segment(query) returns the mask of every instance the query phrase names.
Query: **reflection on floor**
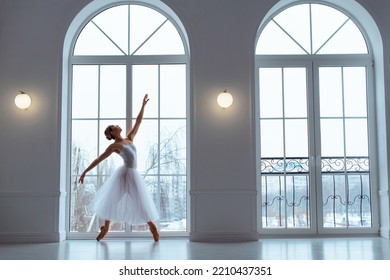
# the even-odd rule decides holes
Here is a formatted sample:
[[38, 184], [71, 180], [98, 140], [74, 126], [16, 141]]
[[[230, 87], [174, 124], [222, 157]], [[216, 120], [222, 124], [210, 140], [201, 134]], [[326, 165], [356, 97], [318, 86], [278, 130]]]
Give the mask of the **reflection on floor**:
[[102, 259], [117, 260], [131, 259], [136, 260], [255, 260], [259, 259], [268, 260], [390, 260], [390, 240], [378, 237], [364, 237], [360, 238], [315, 238], [263, 239], [256, 242], [220, 243], [189, 242], [187, 238], [163, 239], [158, 242], [154, 242], [150, 239], [105, 239], [100, 242], [93, 240], [68, 240], [60, 243], [16, 244], [0, 243], [0, 259], [5, 260], [98, 260]]

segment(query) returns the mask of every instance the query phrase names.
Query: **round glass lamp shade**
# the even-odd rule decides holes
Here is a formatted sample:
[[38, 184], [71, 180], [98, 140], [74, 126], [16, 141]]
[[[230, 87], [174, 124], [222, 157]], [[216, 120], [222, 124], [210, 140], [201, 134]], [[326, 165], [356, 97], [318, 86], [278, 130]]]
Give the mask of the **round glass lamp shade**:
[[233, 99], [232, 95], [225, 90], [225, 91], [219, 94], [217, 100], [219, 106], [223, 108], [227, 108], [231, 106], [233, 102]]
[[31, 104], [31, 97], [27, 94], [23, 92], [20, 92], [15, 98], [15, 103], [18, 108], [23, 109], [27, 109]]

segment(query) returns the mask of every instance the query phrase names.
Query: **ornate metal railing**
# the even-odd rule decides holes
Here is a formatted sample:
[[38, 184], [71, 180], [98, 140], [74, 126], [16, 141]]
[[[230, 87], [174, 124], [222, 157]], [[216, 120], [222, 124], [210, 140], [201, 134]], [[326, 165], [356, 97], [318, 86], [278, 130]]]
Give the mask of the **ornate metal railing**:
[[369, 157], [346, 157], [348, 158], [340, 157], [327, 157], [325, 158], [321, 158], [321, 169], [323, 173], [327, 172], [334, 173], [369, 173]]
[[[322, 157], [321, 160], [321, 168], [322, 172], [337, 173], [369, 172], [369, 157]], [[264, 174], [287, 173], [309, 173], [309, 158], [261, 158], [261, 173]]]
[[[324, 226], [331, 227], [349, 226], [362, 227], [371, 225], [371, 202], [369, 178], [369, 157], [327, 157], [321, 159], [322, 183]], [[309, 158], [261, 158], [262, 191], [263, 225], [267, 227], [310, 227], [310, 215]]]
[[261, 161], [261, 174], [268, 173], [266, 174], [283, 173], [309, 173], [309, 158], [262, 158]]

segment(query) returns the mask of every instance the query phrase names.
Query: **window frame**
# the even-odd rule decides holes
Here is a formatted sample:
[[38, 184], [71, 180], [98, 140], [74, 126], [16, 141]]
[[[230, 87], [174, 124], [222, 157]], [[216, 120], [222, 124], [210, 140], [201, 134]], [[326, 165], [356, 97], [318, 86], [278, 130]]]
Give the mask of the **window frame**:
[[[368, 54], [326, 54], [264, 55], [254, 54], [255, 60], [255, 95], [254, 100], [255, 104], [256, 156], [258, 196], [258, 210], [257, 214], [258, 218], [258, 232], [262, 234], [283, 235], [281, 236], [303, 234], [315, 235], [322, 234], [326, 235], [349, 234], [373, 234], [378, 232], [379, 228], [379, 210], [377, 197], [379, 178], [377, 162], [378, 161], [377, 148], [376, 113], [375, 112], [376, 103], [374, 84], [374, 60], [370, 41], [356, 19], [343, 9], [333, 4], [320, 2], [322, 4], [338, 10], [350, 18], [360, 29], [367, 45]], [[318, 124], [310, 123], [314, 117], [317, 123], [319, 120], [319, 110], [314, 110], [313, 106], [319, 109], [318, 90], [318, 71], [319, 67], [326, 66], [346, 67], [349, 66], [365, 66], [367, 70], [367, 119], [369, 143], [370, 171], [372, 224], [370, 228], [349, 229], [329, 228], [323, 228], [322, 223], [322, 217], [317, 218], [317, 211], [318, 207], [322, 207], [322, 196], [321, 187], [316, 191], [314, 184], [321, 186], [321, 175], [320, 164], [321, 158], [309, 159], [318, 163], [309, 176], [311, 179], [310, 192], [311, 190], [311, 199], [315, 201], [316, 208], [313, 207], [313, 203], [309, 206], [311, 213], [311, 228], [307, 229], [293, 228], [295, 229], [262, 228], [261, 183], [261, 175], [259, 171], [261, 170], [260, 137], [260, 120], [259, 69], [265, 67], [307, 67], [307, 79], [308, 109], [308, 129], [314, 128], [314, 132], [309, 132], [309, 150], [315, 146], [318, 151], [319, 144], [319, 129]], [[274, 12], [264, 21], [259, 29], [254, 49], [255, 51], [262, 32], [266, 25], [277, 15], [284, 10], [296, 5], [303, 4], [317, 4], [317, 2], [309, 1], [298, 1], [282, 7]], [[310, 151], [308, 156], [312, 156], [312, 151]], [[317, 150], [314, 154], [319, 155]], [[318, 210], [322, 213], [322, 209]]]
[[[66, 148], [68, 152], [66, 152], [66, 184], [67, 193], [70, 193], [70, 189], [72, 184], [71, 163], [71, 158], [70, 154], [72, 143], [72, 116], [71, 112], [72, 102], [72, 69], [74, 65], [95, 65], [99, 67], [102, 65], [124, 65], [126, 69], [126, 97], [127, 101], [126, 110], [126, 131], [131, 127], [131, 123], [135, 118], [132, 111], [132, 102], [129, 102], [128, 98], [132, 98], [131, 94], [132, 90], [132, 67], [136, 65], [157, 65], [158, 69], [162, 65], [180, 64], [185, 66], [186, 117], [180, 119], [185, 120], [186, 126], [186, 195], [186, 210], [187, 216], [186, 227], [186, 231], [171, 231], [163, 232], [162, 235], [167, 236], [188, 236], [189, 232], [190, 218], [189, 212], [190, 206], [189, 192], [190, 176], [190, 163], [189, 159], [190, 151], [190, 141], [189, 132], [190, 116], [189, 95], [190, 81], [189, 76], [190, 66], [189, 49], [186, 35], [180, 23], [162, 8], [151, 4], [146, 1], [142, 2], [138, 1], [121, 1], [118, 3], [114, 2], [103, 6], [88, 14], [88, 15], [78, 27], [70, 45], [69, 56], [67, 63], [67, 96], [66, 137], [67, 141]], [[86, 24], [92, 20], [95, 16], [106, 10], [121, 5], [138, 5], [152, 9], [166, 17], [174, 26], [181, 38], [184, 49], [184, 54], [175, 55], [125, 55], [121, 56], [113, 55], [74, 55], [73, 53], [77, 39]], [[66, 211], [65, 215], [66, 219], [65, 227], [66, 233], [68, 239], [84, 239], [95, 238], [96, 232], [86, 233], [70, 232], [70, 196], [66, 196]], [[117, 237], [140, 237], [149, 236], [149, 232], [130, 232], [130, 228], [127, 224], [125, 232], [113, 232], [110, 236]], [[96, 120], [100, 121], [106, 119], [98, 117]], [[149, 118], [160, 120], [160, 115], [156, 118]], [[66, 151], [63, 148], [62, 153]], [[62, 128], [64, 132], [64, 124]]]

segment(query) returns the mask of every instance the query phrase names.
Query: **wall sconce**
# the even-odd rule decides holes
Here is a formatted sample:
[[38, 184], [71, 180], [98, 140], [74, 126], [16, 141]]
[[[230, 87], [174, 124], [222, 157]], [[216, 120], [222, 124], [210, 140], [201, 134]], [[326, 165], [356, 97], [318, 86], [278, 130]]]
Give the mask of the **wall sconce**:
[[31, 104], [31, 97], [26, 93], [22, 91], [18, 91], [20, 92], [15, 98], [15, 104], [18, 108], [23, 109], [27, 109]]
[[218, 105], [224, 109], [229, 107], [231, 106], [233, 102], [233, 98], [231, 94], [225, 89], [224, 92], [220, 93], [217, 98], [217, 101]]

